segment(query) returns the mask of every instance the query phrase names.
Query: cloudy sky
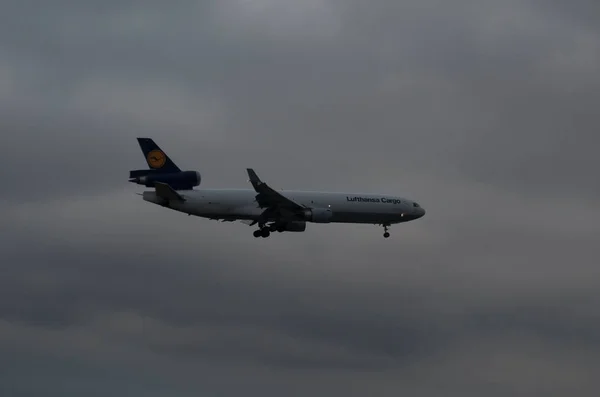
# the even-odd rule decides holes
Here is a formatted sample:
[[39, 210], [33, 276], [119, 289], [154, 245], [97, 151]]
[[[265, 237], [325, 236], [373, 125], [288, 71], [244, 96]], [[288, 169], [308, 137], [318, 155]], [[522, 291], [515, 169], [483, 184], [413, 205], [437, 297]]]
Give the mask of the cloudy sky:
[[[8, 1], [0, 13], [0, 133], [4, 163], [0, 193], [0, 393], [4, 396], [384, 396], [597, 396], [600, 389], [600, 189], [597, 152], [600, 145], [600, 8], [597, 1], [290, 0], [132, 1]], [[393, 229], [389, 240], [377, 226], [309, 225], [307, 232], [255, 240], [250, 227], [189, 217], [140, 201], [139, 188], [127, 182], [128, 171], [146, 166], [134, 138], [150, 135], [183, 167], [202, 172], [204, 187], [247, 187], [247, 166], [276, 188], [382, 192], [414, 198], [428, 210], [425, 218]]]

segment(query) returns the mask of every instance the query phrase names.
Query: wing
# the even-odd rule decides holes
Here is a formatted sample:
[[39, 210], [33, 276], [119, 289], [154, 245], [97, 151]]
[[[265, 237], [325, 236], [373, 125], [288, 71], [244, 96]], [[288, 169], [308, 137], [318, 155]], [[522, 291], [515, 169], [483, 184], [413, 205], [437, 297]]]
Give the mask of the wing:
[[283, 212], [284, 211], [297, 212], [306, 208], [299, 204], [279, 193], [270, 187], [258, 177], [254, 170], [250, 168], [247, 169], [250, 181], [257, 193], [256, 200], [261, 208], [266, 208], [271, 211]]

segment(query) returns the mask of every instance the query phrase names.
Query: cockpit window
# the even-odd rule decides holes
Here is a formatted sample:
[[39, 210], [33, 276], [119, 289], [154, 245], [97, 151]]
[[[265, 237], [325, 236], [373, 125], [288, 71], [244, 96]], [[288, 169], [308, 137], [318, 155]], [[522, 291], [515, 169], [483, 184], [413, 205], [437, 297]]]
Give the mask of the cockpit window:
[[414, 202], [413, 201], [413, 206], [419, 208], [420, 207], [418, 203]]

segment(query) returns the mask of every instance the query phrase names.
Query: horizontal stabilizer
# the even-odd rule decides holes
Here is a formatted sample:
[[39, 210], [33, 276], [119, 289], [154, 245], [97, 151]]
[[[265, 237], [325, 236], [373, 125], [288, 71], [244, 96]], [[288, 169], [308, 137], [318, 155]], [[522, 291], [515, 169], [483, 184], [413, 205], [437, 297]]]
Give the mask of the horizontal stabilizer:
[[185, 199], [178, 193], [167, 184], [159, 182], [155, 183], [156, 194], [157, 196], [165, 199], [171, 201], [185, 201]]

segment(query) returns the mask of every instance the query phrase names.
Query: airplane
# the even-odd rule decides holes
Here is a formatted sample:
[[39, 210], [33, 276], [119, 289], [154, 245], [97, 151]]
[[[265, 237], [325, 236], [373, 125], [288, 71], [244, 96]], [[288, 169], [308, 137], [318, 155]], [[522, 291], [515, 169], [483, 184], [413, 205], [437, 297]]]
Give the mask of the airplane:
[[201, 184], [201, 174], [196, 171], [182, 171], [160, 147], [150, 138], [136, 138], [145, 158], [149, 169], [130, 171], [130, 182], [155, 189], [140, 194], [145, 201], [187, 214], [223, 222], [239, 221], [248, 225], [258, 227], [253, 233], [254, 237], [268, 238], [273, 232], [305, 232], [307, 223], [325, 224], [330, 223], [370, 224], [383, 226], [384, 230], [383, 237], [388, 239], [390, 226], [415, 220], [423, 217], [427, 211], [416, 202], [407, 198], [381, 194], [281, 190], [277, 191], [261, 180], [255, 171], [251, 168], [246, 169], [252, 189], [193, 189]]

